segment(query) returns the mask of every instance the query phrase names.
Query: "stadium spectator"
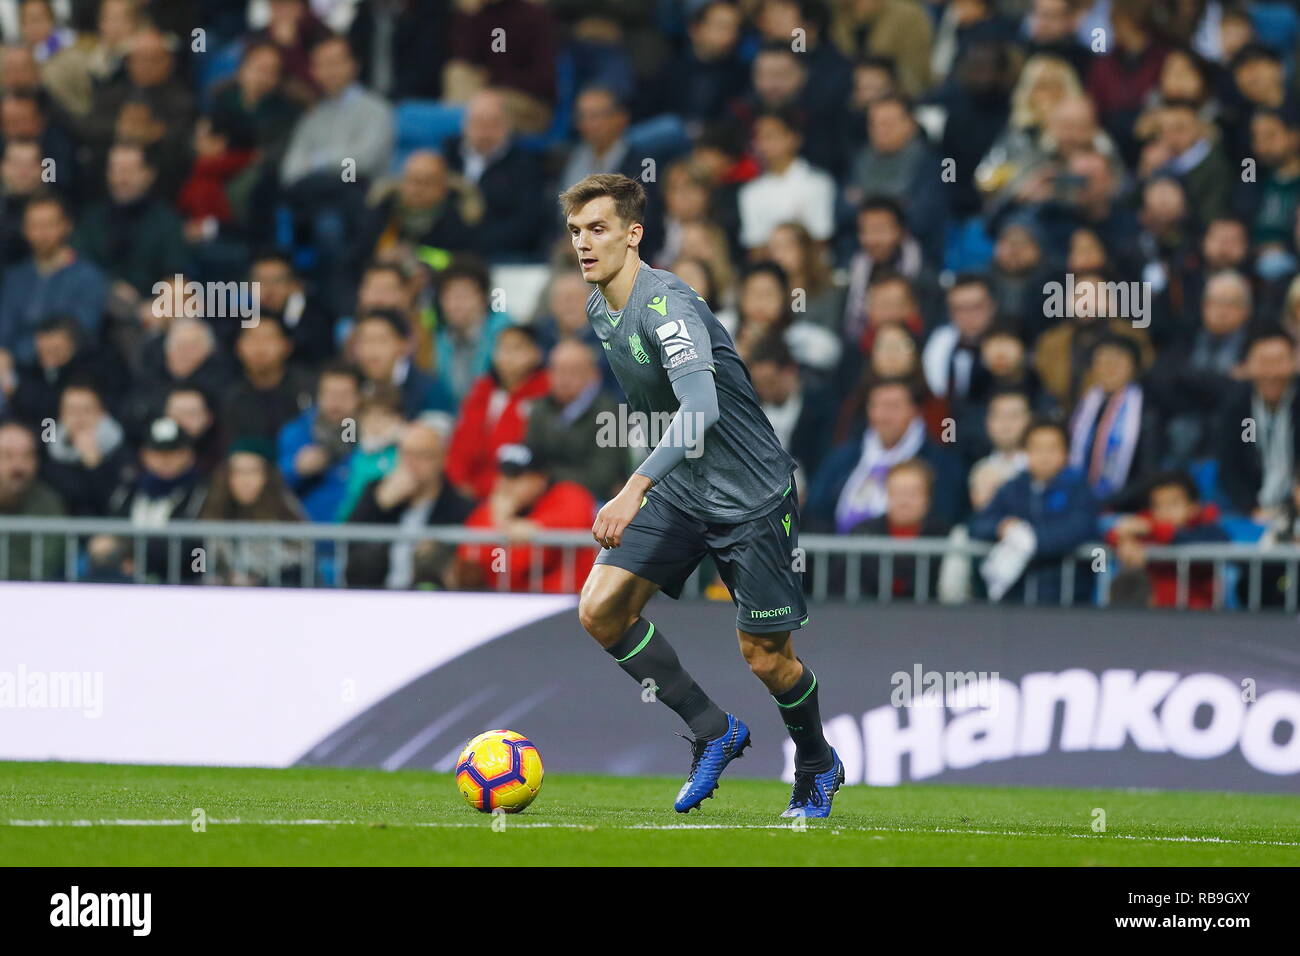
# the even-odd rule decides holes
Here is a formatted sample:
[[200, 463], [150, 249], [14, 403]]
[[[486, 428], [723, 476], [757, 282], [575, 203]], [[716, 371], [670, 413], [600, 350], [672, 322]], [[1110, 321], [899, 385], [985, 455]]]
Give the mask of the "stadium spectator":
[[906, 231], [902, 209], [897, 202], [881, 197], [869, 197], [857, 208], [856, 235], [858, 246], [849, 264], [849, 276], [842, 330], [848, 341], [860, 343], [869, 326], [868, 309], [868, 289], [876, 272], [894, 272], [913, 283], [930, 288], [937, 288], [937, 277], [925, 263], [920, 243]]
[[998, 231], [987, 275], [996, 298], [998, 312], [1017, 324], [1017, 332], [1027, 346], [1032, 345], [1042, 330], [1041, 320], [1034, 320], [1034, 313], [1041, 312], [1042, 290], [1045, 280], [1045, 271], [1050, 267], [1043, 250], [1041, 229], [1032, 216], [1012, 216], [1005, 219]]
[[537, 158], [522, 148], [515, 138], [505, 95], [497, 90], [485, 90], [474, 95], [467, 105], [462, 135], [448, 139], [443, 152], [451, 168], [477, 189], [483, 200], [484, 212], [477, 230], [478, 248], [495, 259], [517, 258], [537, 253], [547, 224], [552, 221], [543, 190], [545, 178]]
[[[786, 118], [799, 137], [797, 151], [810, 165], [835, 177], [842, 177], [848, 165], [848, 133], [842, 95], [838, 101], [830, 98], [831, 92], [824, 89], [810, 88], [805, 53], [794, 49], [794, 37], [765, 42], [753, 58], [750, 92], [732, 104], [732, 111], [745, 131], [754, 137], [756, 119], [766, 114], [777, 114]], [[760, 159], [767, 163], [760, 150]]]
[[659, 248], [652, 258], [657, 267], [665, 267], [678, 256], [681, 250], [682, 235], [684, 224], [705, 221], [709, 218], [714, 185], [709, 171], [703, 164], [686, 159], [680, 159], [668, 165], [664, 179], [663, 201], [664, 205], [660, 228], [663, 237]]
[[806, 494], [809, 477], [815, 475], [830, 448], [835, 413], [825, 393], [808, 387], [802, 379], [799, 366], [783, 338], [776, 335], [768, 335], [756, 343], [751, 350], [747, 363], [756, 393], [781, 445], [797, 461], [796, 486]]
[[[464, 102], [473, 95], [489, 87], [498, 89], [511, 115], [513, 125], [525, 133], [539, 133], [548, 127], [555, 98], [555, 26], [551, 13], [546, 7], [523, 0], [483, 0], [455, 11], [452, 15], [449, 58], [443, 70], [444, 97], [453, 102]], [[499, 40], [502, 35], [528, 39], [510, 46], [510, 56], [501, 55]]]
[[152, 195], [158, 171], [143, 147], [127, 142], [113, 144], [108, 154], [106, 179], [107, 198], [87, 208], [78, 222], [73, 241], [78, 250], [105, 271], [112, 281], [112, 310], [116, 316], [134, 312], [140, 304], [152, 296], [155, 283], [189, 271], [190, 262], [184, 238], [182, 221], [169, 203]]
[[465, 527], [500, 531], [509, 542], [502, 562], [490, 546], [461, 545], [457, 552], [456, 577], [458, 586], [465, 589], [498, 588], [504, 575], [504, 590], [513, 591], [537, 590], [548, 593], [571, 591], [587, 577], [595, 557], [595, 548], [540, 547], [530, 543], [539, 532], [552, 529], [589, 530], [597, 505], [590, 492], [575, 482], [556, 480], [550, 472], [550, 464], [537, 449], [518, 444], [502, 446], [498, 452], [497, 473], [490, 497], [478, 505], [466, 520]]
[[538, 450], [551, 464], [551, 471], [557, 481], [573, 481], [585, 487], [599, 503], [609, 500], [620, 490], [630, 467], [627, 447], [610, 438], [610, 428], [616, 428], [619, 406], [605, 390], [593, 347], [573, 339], [560, 341], [548, 354], [546, 370], [550, 390], [530, 406], [523, 443]]
[[1080, 77], [1085, 76], [1091, 57], [1091, 51], [1081, 43], [1075, 32], [1075, 22], [1080, 4], [1073, 0], [1033, 0], [1025, 19], [1026, 53], [1030, 55], [1049, 55], [1057, 57], [1068, 63]]
[[579, 141], [569, 152], [561, 176], [561, 182], [566, 185], [577, 182], [589, 175], [599, 173], [618, 173], [639, 179], [643, 170], [642, 157], [632, 154], [624, 137], [630, 118], [628, 112], [615, 93], [607, 88], [593, 87], [579, 93], [574, 105], [575, 123]]
[[544, 294], [539, 314], [532, 323], [543, 346], [548, 350], [565, 341], [576, 341], [594, 348], [600, 348], [599, 339], [591, 328], [587, 316], [586, 305], [591, 293], [591, 288], [576, 271], [561, 268], [553, 271]]
[[81, 122], [85, 141], [102, 157], [115, 140], [127, 138], [141, 147], [148, 147], [157, 155], [154, 168], [160, 181], [162, 195], [171, 199], [178, 184], [186, 156], [195, 109], [195, 96], [177, 69], [176, 56], [180, 48], [178, 37], [153, 27], [145, 27], [132, 35], [123, 73], [94, 90], [91, 109]]
[[[933, 514], [932, 499], [935, 476], [932, 468], [921, 459], [908, 459], [890, 467], [885, 478], [887, 505], [884, 513], [861, 522], [848, 530], [848, 534], [907, 540], [924, 537], [943, 538], [949, 533], [949, 525]], [[937, 561], [929, 561], [926, 589], [921, 592], [917, 557], [894, 556], [887, 586], [892, 597], [931, 601], [936, 597], [939, 577]], [[860, 558], [858, 592], [865, 596], [879, 597], [881, 593], [881, 561], [876, 555], [868, 554]], [[848, 586], [844, 578], [848, 564], [841, 555], [831, 562], [830, 593], [843, 594]], [[837, 562], [840, 580], [836, 580]]]
[[437, 378], [450, 393], [457, 405], [465, 398], [476, 380], [489, 371], [497, 335], [511, 322], [505, 314], [490, 309], [490, 280], [486, 270], [473, 259], [456, 260], [439, 274], [437, 289], [439, 311], [442, 319], [435, 341]]
[[961, 465], [953, 454], [928, 438], [916, 395], [906, 381], [882, 380], [872, 386], [866, 401], [867, 427], [856, 437], [831, 451], [814, 477], [808, 498], [808, 526], [843, 533], [863, 521], [884, 514], [887, 504], [886, 474], [893, 465], [915, 457], [926, 461], [935, 472], [934, 499], [936, 517], [950, 524], [964, 512]]
[[423, 412], [451, 413], [454, 405], [441, 380], [429, 376], [416, 367], [410, 356], [410, 328], [402, 314], [394, 309], [373, 309], [361, 315], [353, 331], [353, 351], [356, 362], [367, 384], [392, 383], [401, 391], [403, 414], [407, 419], [414, 418]]
[[213, 331], [207, 323], [198, 318], [180, 317], [171, 321], [162, 335], [148, 344], [142, 373], [137, 380], [128, 410], [128, 421], [134, 430], [161, 414], [166, 395], [177, 386], [189, 386], [199, 389], [209, 396], [223, 396], [235, 377], [230, 359], [219, 348]]
[[91, 381], [74, 379], [67, 384], [60, 398], [58, 419], [53, 432], [53, 440], [47, 444], [44, 477], [60, 496], [71, 515], [102, 517], [111, 512], [110, 499], [130, 462], [130, 453], [125, 441], [123, 428], [107, 410], [99, 393]]
[[496, 478], [497, 451], [502, 445], [522, 442], [526, 431], [528, 414], [533, 404], [548, 393], [550, 385], [535, 332], [530, 327], [510, 325], [502, 330], [495, 340], [491, 370], [476, 380], [462, 403], [448, 450], [447, 477], [461, 494], [476, 501], [486, 498], [491, 491]]
[[1191, 562], [1186, 569], [1186, 590], [1180, 603], [1179, 573], [1175, 562], [1148, 560], [1146, 545], [1198, 544], [1229, 541], [1229, 536], [1219, 523], [1218, 509], [1212, 504], [1201, 505], [1195, 481], [1185, 472], [1166, 472], [1150, 476], [1146, 510], [1120, 518], [1106, 533], [1106, 540], [1114, 549], [1122, 568], [1112, 585], [1112, 601], [1118, 605], [1129, 603], [1168, 608], [1182, 606], [1194, 609], [1208, 609], [1214, 605], [1215, 583], [1214, 565], [1206, 562]]
[[346, 491], [349, 462], [355, 450], [355, 420], [361, 397], [362, 376], [354, 366], [333, 362], [322, 369], [317, 385], [315, 403], [282, 429], [277, 439], [277, 464], [289, 487], [301, 502], [310, 520], [317, 522], [334, 522]]
[[[419, 421], [404, 427], [396, 465], [388, 475], [367, 485], [349, 518], [349, 523], [388, 524], [411, 530], [427, 527], [464, 524], [474, 506], [444, 479], [446, 448], [443, 431]], [[349, 548], [346, 575], [348, 587], [407, 589], [414, 587], [443, 588], [446, 570], [455, 552], [435, 542], [382, 544], [356, 543]]]
[[77, 144], [61, 124], [55, 121], [40, 91], [23, 91], [11, 90], [5, 92], [0, 102], [0, 134], [4, 141], [30, 140], [39, 144], [43, 160], [48, 159], [50, 169], [55, 171], [56, 179], [54, 183], [65, 195], [75, 195], [79, 179]]
[[34, 329], [52, 313], [67, 313], [76, 317], [88, 341], [94, 341], [99, 333], [108, 286], [103, 272], [91, 262], [80, 257], [69, 243], [72, 224], [63, 201], [48, 193], [30, 199], [24, 211], [23, 224], [24, 236], [31, 250], [31, 258], [6, 269], [0, 282], [0, 352], [9, 352], [17, 363], [31, 362], [35, 359]]
[[269, 42], [250, 42], [244, 49], [235, 75], [219, 85], [212, 93], [212, 110], [235, 118], [253, 131], [255, 141], [260, 153], [258, 160], [259, 168], [278, 169], [278, 164], [301, 110], [284, 92], [282, 55], [278, 46]]
[[441, 255], [475, 250], [478, 245], [474, 230], [482, 220], [482, 201], [460, 176], [451, 175], [444, 156], [430, 150], [417, 150], [407, 158], [397, 185], [387, 190], [366, 212], [358, 232], [358, 258], [364, 261], [397, 254], [414, 258], [418, 252], [421, 258], [431, 254], [419, 247], [428, 247]]
[[[874, 271], [864, 299], [864, 314], [862, 331], [856, 342], [859, 354], [870, 355], [874, 350], [876, 336], [881, 329], [890, 325], [901, 325], [919, 339], [924, 337], [927, 322], [918, 298], [918, 286], [900, 273], [884, 270]], [[850, 348], [848, 353], [852, 362], [856, 356]]]
[[[1293, 545], [1300, 541], [1300, 471], [1293, 482], [1290, 496], [1269, 524], [1260, 540], [1261, 547], [1268, 548], [1277, 545]], [[1273, 563], [1262, 563], [1259, 597], [1260, 605], [1267, 608], [1285, 607], [1291, 580], [1286, 566]], [[1238, 602], [1249, 607], [1251, 583], [1249, 575], [1245, 575], [1238, 583]]]
[[972, 466], [969, 476], [971, 506], [974, 511], [982, 511], [991, 501], [1001, 486], [1024, 469], [1026, 458], [1023, 448], [1024, 434], [1032, 419], [1032, 409], [1026, 393], [1008, 389], [994, 394], [988, 403], [983, 426], [984, 435], [992, 450]]
[[297, 220], [310, 231], [320, 259], [318, 269], [332, 302], [344, 301], [342, 276], [346, 274], [347, 248], [361, 215], [365, 187], [388, 172], [394, 146], [395, 126], [392, 105], [357, 83], [357, 65], [344, 37], [329, 36], [314, 45], [311, 55], [312, 74], [323, 94], [296, 123], [280, 166], [280, 176], [286, 200], [294, 207]]
[[140, 9], [134, 0], [102, 0], [96, 12], [96, 31], [80, 33], [73, 44], [65, 47], [40, 64], [41, 82], [61, 109], [75, 118], [85, 117], [92, 110], [94, 89], [112, 81], [122, 69], [131, 47], [131, 40], [140, 27]]
[[941, 258], [948, 212], [941, 159], [930, 146], [913, 117], [906, 100], [896, 95], [886, 95], [872, 103], [868, 118], [868, 141], [854, 157], [845, 198], [856, 205], [868, 196], [881, 196], [893, 199], [906, 209], [908, 229], [922, 244], [929, 258]]
[[1071, 465], [1086, 475], [1090, 489], [1103, 506], [1116, 510], [1134, 510], [1144, 490], [1143, 483], [1158, 466], [1161, 442], [1158, 416], [1138, 378], [1141, 361], [1139, 347], [1132, 339], [1118, 335], [1103, 337], [1092, 347], [1089, 376], [1093, 384], [1083, 393], [1071, 419]]
[[1152, 4], [1145, 0], [1113, 0], [1110, 11], [1110, 51], [1093, 57], [1086, 79], [1086, 88], [1104, 124], [1121, 143], [1128, 158], [1133, 159], [1132, 129], [1145, 99], [1157, 82], [1167, 47], [1155, 39], [1151, 17]]
[[1211, 453], [1214, 423], [1224, 395], [1241, 376], [1239, 365], [1248, 333], [1252, 298], [1249, 282], [1239, 272], [1225, 271], [1212, 275], [1206, 283], [1201, 305], [1201, 323], [1189, 341], [1168, 343], [1161, 351], [1151, 372], [1150, 394], [1164, 415], [1163, 430], [1166, 455], [1172, 461], [1182, 465]]
[[831, 10], [827, 0], [763, 0], [754, 16], [755, 26], [766, 44], [778, 42], [789, 48], [797, 36], [802, 42], [799, 60], [806, 74], [802, 95], [813, 118], [834, 113], [837, 122], [844, 123], [844, 106], [851, 99], [853, 88], [853, 65], [830, 40]]
[[681, 51], [671, 56], [654, 78], [645, 85], [637, 113], [642, 117], [661, 112], [673, 113], [690, 123], [717, 119], [732, 101], [743, 95], [747, 84], [745, 65], [737, 50], [744, 18], [739, 6], [730, 0], [707, 0], [690, 8], [686, 43]]
[[293, 361], [303, 367], [313, 370], [335, 355], [334, 326], [335, 316], [324, 308], [315, 296], [309, 295], [289, 256], [280, 251], [267, 251], [253, 257], [249, 278], [258, 290], [260, 316], [277, 320], [293, 340]]
[[[107, 504], [111, 516], [128, 518], [139, 529], [163, 528], [172, 521], [196, 519], [206, 499], [207, 485], [197, 471], [195, 453], [188, 436], [172, 419], [158, 418], [150, 425], [141, 444], [137, 468], [114, 491]], [[194, 581], [199, 575], [199, 566], [193, 559], [194, 549], [202, 546], [198, 540], [146, 537], [144, 577], [153, 581]]]
[[[200, 520], [255, 522], [299, 522], [305, 515], [273, 464], [274, 444], [261, 439], [243, 438], [233, 443], [226, 459], [213, 474], [211, 486], [198, 516]], [[242, 586], [295, 586], [302, 582], [302, 562], [307, 559], [303, 543], [272, 538], [257, 538], [236, 543], [224, 537], [212, 541], [212, 553], [206, 555], [207, 573], [215, 583]]]
[[23, 233], [24, 211], [29, 200], [41, 190], [43, 157], [39, 143], [33, 140], [12, 139], [4, 143], [3, 156], [0, 160], [0, 269], [5, 269], [27, 258], [32, 253]]
[[1009, 389], [1023, 391], [1035, 411], [1041, 411], [1050, 401], [1043, 392], [1039, 378], [1029, 362], [1025, 344], [1008, 323], [999, 323], [991, 327], [981, 339], [980, 348], [981, 363], [989, 372], [986, 392], [978, 391], [971, 397], [976, 404], [985, 403], [995, 391]]
[[1284, 330], [1275, 325], [1262, 327], [1249, 339], [1244, 352], [1244, 373], [1246, 380], [1222, 400], [1222, 416], [1216, 427], [1219, 486], [1230, 509], [1264, 523], [1273, 519], [1288, 501], [1300, 453], [1300, 391], [1296, 386], [1296, 344]]
[[347, 521], [367, 486], [391, 473], [397, 462], [398, 446], [406, 424], [402, 408], [401, 392], [391, 383], [379, 383], [371, 386], [362, 399], [357, 413], [358, 447], [350, 462], [346, 492], [338, 513], [338, 521]]
[[[16, 421], [0, 422], [0, 516], [37, 517], [59, 517], [67, 514], [58, 492], [39, 478], [38, 438], [29, 427]], [[64, 539], [61, 534], [44, 539], [40, 569], [34, 566], [34, 543], [29, 535], [9, 535], [7, 574], [8, 580], [59, 579], [63, 574]]]
[[184, 219], [184, 231], [187, 241], [196, 245], [239, 234], [247, 214], [247, 205], [233, 194], [237, 179], [248, 169], [255, 157], [253, 131], [232, 114], [212, 112], [199, 118], [195, 126], [193, 142], [195, 157], [188, 176], [182, 185], [177, 200], [177, 209]]
[[996, 305], [989, 283], [981, 276], [967, 274], [957, 277], [946, 293], [949, 321], [935, 329], [928, 338], [922, 358], [927, 384], [936, 396], [948, 398], [954, 404], [964, 402], [987, 389], [988, 370], [983, 366], [979, 344], [994, 322]]
[[836, 5], [831, 37], [843, 53], [853, 59], [866, 55], [889, 58], [895, 65], [900, 89], [907, 96], [917, 96], [928, 90], [931, 83], [930, 63], [933, 29], [928, 16], [922, 7], [907, 0], [857, 0]]
[[208, 477], [226, 457], [228, 440], [223, 425], [214, 414], [209, 396], [200, 389], [191, 385], [178, 385], [169, 391], [162, 406], [162, 416], [172, 420], [188, 435], [195, 452], [197, 470], [201, 476]]
[[1143, 373], [1150, 365], [1154, 354], [1145, 331], [1133, 322], [1134, 315], [1121, 314], [1125, 303], [1116, 291], [1120, 284], [1109, 282], [1097, 274], [1074, 275], [1073, 298], [1068, 301], [1069, 283], [1065, 283], [1060, 300], [1066, 319], [1041, 335], [1035, 351], [1035, 369], [1046, 391], [1063, 410], [1072, 411], [1077, 400], [1090, 385], [1088, 370], [1093, 348], [1097, 342], [1108, 335], [1129, 338], [1137, 344]]
[[[773, 230], [766, 245], [765, 254], [783, 269], [791, 290], [800, 290], [801, 313], [808, 322], [827, 329], [838, 334], [843, 307], [843, 290], [834, 284], [825, 250], [801, 223], [783, 223]], [[719, 290], [713, 289], [713, 297], [717, 299]]]
[[223, 395], [220, 417], [229, 435], [241, 439], [255, 438], [273, 443], [283, 426], [301, 414], [312, 401], [311, 384], [305, 374], [289, 365], [293, 344], [281, 322], [263, 315], [256, 322], [241, 329], [235, 345], [235, 352], [243, 372]]
[[1062, 594], [1062, 565], [1077, 547], [1095, 538], [1097, 531], [1097, 504], [1082, 474], [1068, 465], [1069, 436], [1063, 424], [1041, 418], [1029, 426], [1024, 437], [1026, 468], [1003, 484], [986, 508], [972, 516], [968, 525], [972, 539], [999, 543], [981, 566], [981, 578], [991, 598], [1043, 604], [1081, 603], [1090, 599], [1091, 575], [1088, 564], [1076, 562], [1073, 594]]
[[86, 347], [83, 343], [84, 335], [76, 318], [70, 315], [55, 313], [40, 323], [34, 332], [35, 361], [17, 367], [12, 378], [14, 386], [9, 396], [9, 404], [13, 415], [34, 426], [57, 418], [59, 399], [65, 386], [76, 377], [87, 378], [96, 383], [108, 408], [115, 409], [122, 399], [125, 388], [124, 376], [117, 364], [97, 350]]
[[738, 353], [747, 363], [754, 345], [769, 335], [778, 335], [785, 341], [805, 377], [814, 384], [828, 381], [841, 360], [841, 344], [839, 338], [824, 326], [813, 323], [792, 310], [792, 293], [783, 269], [772, 261], [761, 261], [748, 268], [740, 285], [738, 321], [733, 336]]
[[753, 124], [754, 149], [763, 167], [763, 174], [741, 187], [739, 197], [741, 244], [751, 251], [764, 247], [776, 226], [788, 222], [802, 223], [813, 238], [820, 242], [829, 241], [834, 231], [835, 182], [827, 172], [813, 166], [799, 155], [802, 135], [796, 121], [788, 111], [768, 110], [757, 115]]
[[318, 80], [313, 71], [312, 54], [316, 46], [330, 36], [330, 29], [318, 19], [305, 0], [269, 0], [269, 20], [266, 26], [250, 36], [250, 46], [271, 44], [280, 52], [286, 81], [286, 92], [298, 103], [307, 105], [315, 99], [319, 91]]
[[393, 2], [359, 3], [348, 30], [349, 41], [359, 60], [362, 81], [380, 95], [396, 100], [411, 98], [437, 98], [441, 92], [443, 64], [449, 52], [450, 11], [447, 4], [438, 0], [397, 0]]
[[1217, 216], [1225, 210], [1232, 187], [1232, 173], [1220, 145], [1212, 140], [1210, 127], [1199, 116], [1196, 104], [1185, 100], [1168, 102], [1161, 111], [1156, 139], [1144, 147], [1137, 171], [1144, 176], [1166, 174], [1176, 176], [1190, 195], [1196, 196], [1198, 208], [1207, 219]]

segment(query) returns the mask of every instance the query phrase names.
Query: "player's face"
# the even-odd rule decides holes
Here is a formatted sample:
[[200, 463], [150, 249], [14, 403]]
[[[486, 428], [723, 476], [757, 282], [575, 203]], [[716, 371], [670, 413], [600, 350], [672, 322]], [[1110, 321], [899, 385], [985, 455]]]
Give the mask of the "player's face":
[[641, 224], [624, 224], [618, 214], [612, 197], [602, 196], [592, 200], [577, 211], [567, 217], [567, 223], [583, 277], [587, 282], [599, 284], [607, 282], [623, 269], [629, 249], [638, 247], [642, 233]]

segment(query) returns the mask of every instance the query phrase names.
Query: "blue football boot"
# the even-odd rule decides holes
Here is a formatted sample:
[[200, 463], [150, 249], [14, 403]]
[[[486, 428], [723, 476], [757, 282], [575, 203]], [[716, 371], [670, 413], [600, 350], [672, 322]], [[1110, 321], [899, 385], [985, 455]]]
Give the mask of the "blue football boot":
[[784, 818], [824, 818], [830, 816], [833, 797], [845, 780], [845, 768], [837, 753], [832, 749], [833, 764], [828, 770], [820, 772], [796, 771], [794, 785], [789, 807], [780, 815]]
[[751, 745], [749, 728], [735, 716], [727, 714], [727, 731], [720, 737], [706, 741], [692, 740], [692, 762], [688, 777], [677, 796], [673, 809], [680, 813], [686, 813], [696, 808], [717, 789], [719, 777], [730, 762], [742, 756], [744, 749]]

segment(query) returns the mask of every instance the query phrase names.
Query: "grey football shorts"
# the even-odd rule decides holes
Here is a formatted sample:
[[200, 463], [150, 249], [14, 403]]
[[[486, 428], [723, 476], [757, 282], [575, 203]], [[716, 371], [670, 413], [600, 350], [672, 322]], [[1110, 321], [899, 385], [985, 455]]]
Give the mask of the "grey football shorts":
[[653, 489], [647, 494], [637, 515], [624, 531], [619, 548], [600, 550], [595, 563], [619, 567], [657, 584], [664, 593], [677, 600], [686, 582], [706, 554], [711, 556], [737, 608], [737, 628], [752, 633], [794, 630], [806, 625], [808, 616], [800, 572], [794, 570], [799, 524], [797, 497], [792, 480], [789, 491], [766, 514], [735, 524], [709, 523], [682, 510]]

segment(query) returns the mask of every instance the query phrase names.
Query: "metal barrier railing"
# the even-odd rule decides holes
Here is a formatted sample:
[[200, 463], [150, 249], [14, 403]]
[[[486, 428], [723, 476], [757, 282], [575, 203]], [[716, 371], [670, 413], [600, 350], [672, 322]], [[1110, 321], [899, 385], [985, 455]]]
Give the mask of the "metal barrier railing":
[[[444, 546], [444, 558], [463, 545], [471, 562], [481, 560], [484, 547], [508, 566], [515, 545], [500, 531], [441, 525], [411, 529], [384, 525], [257, 522], [177, 521], [158, 527], [143, 527], [125, 519], [0, 517], [0, 580], [103, 580], [89, 554], [97, 548], [122, 556], [116, 579], [138, 582], [224, 584], [222, 569], [237, 583], [306, 587], [347, 587], [349, 561], [358, 546]], [[977, 560], [991, 551], [988, 543], [948, 539], [802, 534], [792, 560], [802, 560], [807, 593], [815, 599], [937, 601], [936, 584], [944, 560], [967, 560], [974, 578]], [[1243, 607], [1252, 611], [1270, 607], [1295, 613], [1300, 602], [1300, 545], [1232, 544], [1146, 546], [1148, 564], [1172, 565], [1176, 581], [1176, 608], [1189, 607], [1194, 575], [1212, 575], [1213, 608]], [[543, 578], [551, 578], [551, 591], [576, 592], [579, 558], [595, 554], [590, 532], [546, 530], [528, 539], [527, 586], [515, 590], [543, 591]], [[1109, 606], [1117, 562], [1108, 546], [1098, 543], [1080, 546], [1068, 559], [1058, 559], [1057, 600], [1062, 605], [1076, 604], [1080, 573], [1094, 578], [1092, 603]], [[1050, 581], [1037, 561], [1023, 577], [1019, 599], [1028, 604], [1045, 603], [1040, 593]], [[684, 589], [684, 596], [703, 596], [711, 578], [698, 568]], [[487, 586], [509, 591], [511, 575], [505, 566]], [[900, 570], [911, 583], [896, 594]], [[1279, 594], [1263, 596], [1266, 576]], [[875, 570], [864, 576], [869, 561]]]

